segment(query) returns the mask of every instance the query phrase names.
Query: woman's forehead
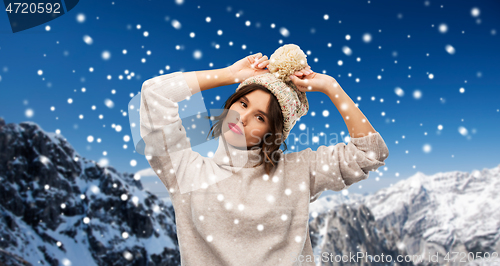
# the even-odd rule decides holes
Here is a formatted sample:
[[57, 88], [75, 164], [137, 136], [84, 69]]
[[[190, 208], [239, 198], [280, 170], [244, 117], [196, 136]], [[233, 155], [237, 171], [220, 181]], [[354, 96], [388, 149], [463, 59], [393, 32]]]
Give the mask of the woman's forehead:
[[241, 97], [246, 97], [249, 101], [255, 100], [260, 102], [265, 100], [269, 100], [270, 98], [270, 94], [265, 92], [261, 90], [255, 90]]

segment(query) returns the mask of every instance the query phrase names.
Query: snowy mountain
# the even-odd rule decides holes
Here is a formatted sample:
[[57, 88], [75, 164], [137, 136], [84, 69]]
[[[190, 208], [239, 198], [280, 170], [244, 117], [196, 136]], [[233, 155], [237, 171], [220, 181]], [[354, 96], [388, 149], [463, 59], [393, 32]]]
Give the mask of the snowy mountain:
[[93, 161], [83, 158], [59, 135], [45, 132], [36, 124], [29, 122], [5, 124], [4, 119], [0, 119], [0, 265], [63, 265], [67, 266], [112, 265], [180, 265], [180, 259], [176, 232], [174, 211], [171, 205], [143, 189], [139, 175], [117, 172], [113, 167], [101, 167]]
[[[398, 239], [389, 238], [386, 230], [381, 231], [376, 226], [376, 222], [370, 210], [365, 205], [359, 204], [347, 204], [343, 203], [328, 211], [320, 212], [312, 212], [309, 226], [311, 241], [313, 248], [314, 255], [323, 258], [323, 264], [317, 262], [317, 265], [412, 265], [414, 264], [404, 262], [397, 264], [373, 263], [361, 263], [364, 259], [351, 260], [348, 264], [347, 258], [350, 254], [355, 255], [361, 252], [361, 254], [391, 256], [393, 259], [400, 255], [404, 257], [406, 255], [403, 250], [398, 249], [396, 244]], [[326, 259], [324, 253], [329, 258], [331, 253], [334, 256], [346, 256], [344, 263], [340, 263], [340, 258], [333, 259], [339, 263], [331, 264], [332, 259]]]
[[[311, 238], [317, 240], [316, 252], [347, 252], [357, 249], [346, 245], [344, 235], [363, 243], [362, 250], [366, 250], [370, 244], [366, 243], [361, 233], [377, 233], [382, 241], [380, 247], [396, 247], [402, 254], [417, 255], [424, 255], [422, 263], [413, 263], [417, 265], [459, 265], [465, 265], [466, 261], [470, 265], [495, 265], [491, 262], [477, 260], [472, 263], [473, 255], [484, 257], [486, 252], [492, 257], [496, 257], [496, 265], [500, 265], [498, 258], [500, 251], [500, 187], [500, 164], [496, 168], [468, 173], [455, 171], [427, 176], [419, 172], [406, 180], [402, 180], [388, 188], [382, 189], [373, 194], [366, 196], [353, 195], [345, 196], [340, 194], [321, 198], [311, 204], [310, 209], [313, 218], [311, 222]], [[429, 255], [434, 255], [439, 252], [439, 263], [429, 263]], [[447, 264], [443, 259], [447, 252], [452, 260], [456, 255], [456, 262], [451, 261]], [[374, 227], [367, 230], [366, 222], [372, 219], [373, 223], [367, 222]], [[367, 254], [381, 254], [374, 251]], [[362, 225], [357, 227], [356, 220]]]

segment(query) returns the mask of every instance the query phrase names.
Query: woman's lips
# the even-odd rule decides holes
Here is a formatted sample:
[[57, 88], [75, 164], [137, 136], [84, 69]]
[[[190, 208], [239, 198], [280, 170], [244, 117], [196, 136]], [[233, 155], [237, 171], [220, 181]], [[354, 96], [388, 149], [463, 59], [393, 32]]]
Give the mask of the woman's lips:
[[233, 123], [228, 123], [229, 128], [234, 132], [238, 134], [242, 135], [241, 129], [235, 124]]

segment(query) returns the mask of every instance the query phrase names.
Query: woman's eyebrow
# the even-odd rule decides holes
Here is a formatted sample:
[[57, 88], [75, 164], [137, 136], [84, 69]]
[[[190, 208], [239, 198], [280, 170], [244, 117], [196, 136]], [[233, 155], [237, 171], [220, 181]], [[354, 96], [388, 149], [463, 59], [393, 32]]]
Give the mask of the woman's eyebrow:
[[[250, 104], [250, 102], [246, 96], [242, 96], [242, 98]], [[267, 117], [268, 117], [267, 113], [266, 113], [261, 110], [257, 110], [266, 116]]]

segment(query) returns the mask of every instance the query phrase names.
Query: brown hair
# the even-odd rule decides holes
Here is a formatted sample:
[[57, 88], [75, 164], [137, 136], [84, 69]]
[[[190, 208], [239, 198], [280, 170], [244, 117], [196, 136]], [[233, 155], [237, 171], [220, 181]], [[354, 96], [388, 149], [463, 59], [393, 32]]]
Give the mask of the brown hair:
[[263, 160], [252, 167], [257, 167], [264, 163], [264, 167], [266, 174], [270, 174], [272, 168], [275, 167], [278, 162], [281, 158], [281, 154], [278, 151], [281, 144], [285, 144], [285, 150], [287, 150], [287, 146], [283, 139], [284, 120], [280, 105], [275, 95], [268, 90], [265, 86], [253, 83], [241, 87], [241, 88], [230, 96], [223, 105], [224, 110], [221, 115], [210, 118], [214, 120], [218, 120], [211, 128], [207, 136], [208, 137], [212, 131], [212, 139], [221, 136], [222, 123], [226, 116], [230, 107], [242, 97], [256, 90], [261, 90], [271, 95], [271, 100], [268, 108], [270, 131], [265, 134], [263, 139], [259, 145], [262, 148], [259, 154]]

